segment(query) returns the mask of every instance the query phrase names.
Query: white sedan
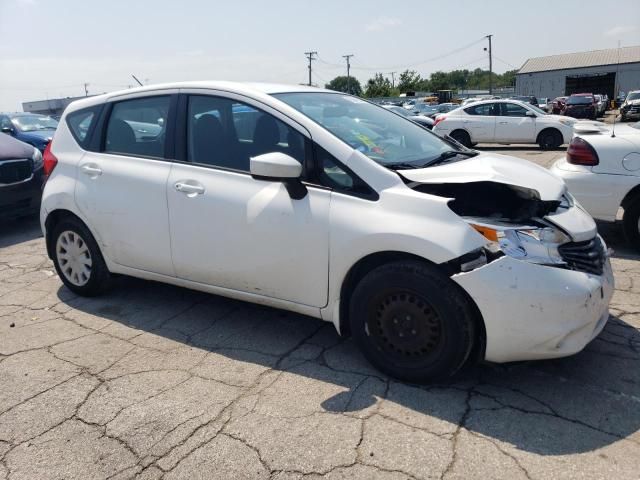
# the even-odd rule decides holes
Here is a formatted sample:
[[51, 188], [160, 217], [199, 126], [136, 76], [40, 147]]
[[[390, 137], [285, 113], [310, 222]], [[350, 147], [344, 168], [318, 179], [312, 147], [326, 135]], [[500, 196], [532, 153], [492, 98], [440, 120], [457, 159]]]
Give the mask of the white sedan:
[[482, 142], [507, 144], [516, 143], [526, 143], [537, 144], [544, 149], [553, 149], [570, 142], [573, 133], [572, 128], [577, 120], [557, 115], [550, 115], [533, 105], [515, 100], [487, 100], [467, 105], [437, 117], [433, 129], [434, 133], [443, 136], [448, 135], [468, 147]]
[[581, 123], [576, 125], [576, 133], [568, 148], [566, 157], [559, 160], [552, 166], [552, 172], [563, 179], [579, 203], [596, 219], [615, 222], [619, 208], [624, 209], [623, 224], [626, 237], [635, 248], [640, 249], [640, 121], [632, 125], [615, 125], [615, 131], [611, 125], [598, 127]]

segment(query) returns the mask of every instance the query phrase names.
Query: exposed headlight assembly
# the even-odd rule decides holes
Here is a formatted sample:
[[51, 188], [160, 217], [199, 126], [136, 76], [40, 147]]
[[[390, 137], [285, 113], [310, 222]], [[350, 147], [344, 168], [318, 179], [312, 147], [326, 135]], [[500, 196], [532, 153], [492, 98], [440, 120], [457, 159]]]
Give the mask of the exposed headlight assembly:
[[495, 253], [500, 252], [517, 259], [544, 265], [566, 265], [557, 248], [564, 243], [572, 241], [566, 234], [557, 228], [549, 227], [502, 225], [495, 225], [481, 222], [476, 219], [468, 219], [468, 223], [488, 240], [487, 249]]

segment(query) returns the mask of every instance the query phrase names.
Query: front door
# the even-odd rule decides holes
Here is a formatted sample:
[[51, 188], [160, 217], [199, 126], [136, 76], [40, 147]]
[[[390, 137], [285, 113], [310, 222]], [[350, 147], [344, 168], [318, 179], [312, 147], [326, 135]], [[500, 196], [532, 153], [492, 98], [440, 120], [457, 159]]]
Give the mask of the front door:
[[535, 142], [535, 126], [536, 118], [527, 116], [528, 110], [523, 106], [513, 103], [501, 103], [500, 106], [501, 113], [496, 122], [496, 142], [502, 142], [506, 143], [519, 142], [531, 143]]
[[222, 96], [191, 95], [186, 98], [182, 114], [186, 116], [185, 162], [174, 162], [167, 185], [173, 263], [178, 277], [201, 283], [317, 307], [325, 306], [327, 300], [329, 215], [330, 191], [310, 187], [307, 195], [299, 200], [292, 199], [282, 182], [253, 179], [249, 173], [249, 160], [251, 156], [277, 151], [286, 153], [305, 164], [307, 140], [301, 127], [295, 128], [270, 113], [251, 104]]
[[171, 163], [165, 159], [165, 130], [171, 96], [162, 95], [120, 101], [113, 104], [105, 124], [104, 143], [98, 152], [87, 151], [79, 161], [75, 194], [76, 203], [84, 216], [97, 234], [108, 257], [120, 265], [161, 274], [173, 275], [173, 268], [171, 263], [166, 189]]

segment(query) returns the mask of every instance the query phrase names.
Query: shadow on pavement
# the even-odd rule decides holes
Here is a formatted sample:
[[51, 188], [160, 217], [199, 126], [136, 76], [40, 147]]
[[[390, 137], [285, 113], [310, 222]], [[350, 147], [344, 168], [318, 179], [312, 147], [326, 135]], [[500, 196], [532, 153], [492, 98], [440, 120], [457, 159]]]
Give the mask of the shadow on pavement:
[[[163, 338], [219, 355], [218, 360], [226, 359], [239, 362], [237, 371], [242, 372], [243, 364], [251, 364], [286, 372], [299, 380], [312, 379], [303, 392], [289, 386], [279, 393], [284, 396], [303, 395], [306, 402], [317, 401], [317, 411], [344, 412], [361, 412], [385, 397], [384, 409], [399, 410], [408, 423], [440, 421], [454, 430], [461, 423], [471, 432], [514, 445], [519, 449], [543, 455], [559, 455], [588, 452], [611, 444], [636, 433], [640, 427], [640, 368], [640, 340], [637, 329], [613, 316], [601, 335], [580, 354], [566, 359], [498, 365], [485, 364], [469, 367], [445, 384], [420, 386], [393, 381], [371, 367], [350, 340], [339, 337], [331, 324], [299, 315], [161, 284], [123, 277], [109, 294], [98, 298], [75, 298], [65, 302], [82, 312], [142, 331], [150, 342]], [[321, 385], [339, 385], [341, 392], [328, 397], [322, 395]], [[68, 297], [68, 291], [62, 286], [57, 293], [61, 298]]]
[[17, 219], [5, 220], [0, 220], [0, 248], [7, 247], [20, 243], [42, 237], [42, 232], [40, 228], [39, 220], [37, 215]]

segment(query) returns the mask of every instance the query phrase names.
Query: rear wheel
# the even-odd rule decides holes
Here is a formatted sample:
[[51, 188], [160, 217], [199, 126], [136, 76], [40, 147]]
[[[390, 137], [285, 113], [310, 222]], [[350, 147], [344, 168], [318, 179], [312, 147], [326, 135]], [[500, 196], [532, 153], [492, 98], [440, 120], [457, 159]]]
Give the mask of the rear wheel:
[[472, 146], [471, 138], [467, 132], [463, 130], [455, 130], [450, 134], [451, 138], [452, 138], [468, 148]]
[[80, 221], [74, 218], [67, 218], [54, 225], [52, 234], [53, 262], [59, 276], [67, 288], [76, 293], [83, 296], [95, 296], [107, 290], [110, 284], [110, 275], [96, 241], [86, 226]]
[[626, 238], [632, 247], [640, 251], [640, 196], [637, 196], [625, 207], [623, 219], [623, 226]]
[[562, 134], [558, 130], [552, 129], [546, 129], [541, 132], [538, 137], [538, 143], [541, 149], [548, 150], [557, 148], [562, 145], [563, 141]]
[[424, 382], [450, 376], [460, 369], [471, 352], [475, 333], [474, 312], [469, 300], [451, 280], [433, 267], [417, 261], [399, 261], [377, 267], [364, 277], [356, 287], [351, 298], [349, 316], [352, 335], [365, 356], [376, 368], [393, 377], [412, 382]]

